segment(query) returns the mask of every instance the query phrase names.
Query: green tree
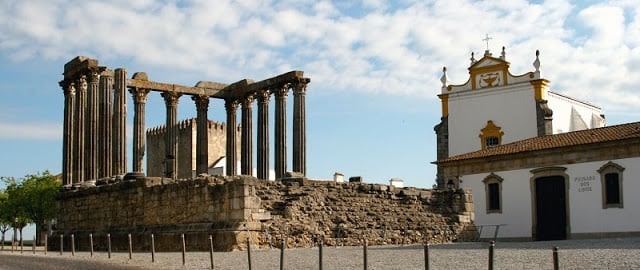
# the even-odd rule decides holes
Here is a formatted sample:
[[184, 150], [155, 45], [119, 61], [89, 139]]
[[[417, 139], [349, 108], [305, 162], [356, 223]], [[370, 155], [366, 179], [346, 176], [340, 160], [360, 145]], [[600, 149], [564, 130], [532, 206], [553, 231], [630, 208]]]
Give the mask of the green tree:
[[1, 242], [1, 250], [4, 250], [5, 239], [6, 233], [11, 227], [11, 219], [10, 219], [4, 214], [8, 211], [6, 211], [8, 198], [8, 194], [4, 191], [0, 191], [0, 231], [2, 235]]
[[51, 175], [47, 170], [43, 173], [29, 174], [17, 181], [13, 178], [4, 178], [7, 188], [6, 192], [8, 195], [8, 206], [13, 209], [8, 210], [8, 215], [13, 221], [13, 227], [20, 230], [20, 235], [22, 239], [22, 229], [29, 223], [33, 222], [36, 226], [36, 241], [40, 244], [40, 232], [43, 225], [54, 218], [57, 212], [57, 205], [55, 197], [61, 186], [60, 182], [56, 181], [55, 176]]

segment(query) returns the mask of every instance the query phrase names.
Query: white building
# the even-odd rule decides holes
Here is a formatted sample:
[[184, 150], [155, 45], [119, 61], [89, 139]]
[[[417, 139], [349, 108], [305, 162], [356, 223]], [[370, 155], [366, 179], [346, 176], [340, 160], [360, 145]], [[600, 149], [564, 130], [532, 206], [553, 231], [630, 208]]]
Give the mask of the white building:
[[446, 73], [442, 77], [442, 122], [435, 127], [438, 140], [438, 187], [445, 188], [449, 183], [457, 188], [472, 189], [475, 206], [475, 223], [479, 225], [495, 225], [502, 224], [498, 238], [546, 240], [585, 237], [640, 234], [640, 198], [636, 199], [631, 191], [640, 189], [640, 182], [635, 181], [640, 175], [640, 171], [636, 168], [640, 163], [640, 123], [635, 123], [606, 127], [601, 109], [593, 105], [550, 91], [549, 82], [540, 76], [540, 61], [536, 52], [533, 71], [516, 77], [509, 72], [503, 47], [502, 55], [496, 59], [487, 51], [481, 60], [472, 59], [469, 81], [461, 85], [450, 85]]

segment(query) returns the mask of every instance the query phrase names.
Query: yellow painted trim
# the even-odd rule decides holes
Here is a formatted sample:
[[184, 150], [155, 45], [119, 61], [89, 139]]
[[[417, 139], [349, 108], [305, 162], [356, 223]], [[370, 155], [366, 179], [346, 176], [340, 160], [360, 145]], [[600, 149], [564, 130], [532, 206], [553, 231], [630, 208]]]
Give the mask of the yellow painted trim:
[[443, 117], [449, 116], [448, 115], [448, 94], [440, 94], [442, 95], [438, 95], [438, 96], [441, 100], [442, 116]]
[[486, 145], [485, 140], [488, 138], [493, 137], [497, 137], [498, 139], [498, 145], [502, 145], [502, 138], [504, 134], [505, 133], [501, 131], [501, 127], [495, 125], [492, 120], [489, 120], [484, 128], [481, 129], [481, 133], [479, 135], [480, 140], [482, 149], [486, 149]]
[[529, 82], [533, 85], [533, 87], [535, 100], [538, 101], [545, 100], [547, 95], [547, 91], [549, 83], [549, 81], [545, 79], [539, 79], [537, 80], [533, 80]]
[[476, 67], [472, 67], [469, 72], [472, 85], [471, 89], [474, 90], [478, 88], [477, 81], [477, 77], [478, 75], [490, 72], [499, 72], [503, 74], [503, 82], [499, 85], [495, 85], [498, 86], [506, 85], [509, 72], [508, 71], [509, 65], [506, 63], [501, 63], [494, 65], [490, 66]]

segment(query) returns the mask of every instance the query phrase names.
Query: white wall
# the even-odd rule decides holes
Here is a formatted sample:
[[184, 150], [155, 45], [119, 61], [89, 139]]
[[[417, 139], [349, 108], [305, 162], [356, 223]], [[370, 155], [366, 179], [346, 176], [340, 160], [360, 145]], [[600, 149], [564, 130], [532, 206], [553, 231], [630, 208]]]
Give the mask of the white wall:
[[506, 86], [460, 92], [449, 94], [449, 156], [480, 150], [482, 145], [479, 136], [482, 128], [486, 126], [488, 120], [492, 120], [494, 124], [502, 128], [504, 134], [502, 144], [537, 136], [536, 108], [534, 95], [531, 84], [527, 82], [526, 84], [518, 84]]
[[571, 112], [573, 107], [577, 111], [586, 124], [588, 128], [596, 128], [600, 126], [592, 126], [591, 120], [593, 114], [600, 115], [603, 111], [599, 108], [558, 94], [553, 92], [549, 92], [547, 97], [548, 101], [548, 106], [553, 110], [553, 132], [554, 134], [567, 132], [576, 130], [571, 128]]
[[[568, 191], [569, 207], [569, 222], [571, 233], [631, 232], [640, 232], [640, 196], [636, 196], [635, 191], [640, 190], [640, 170], [638, 166], [640, 158], [612, 160], [625, 168], [623, 175], [623, 202], [624, 208], [602, 208], [602, 188], [600, 174], [596, 171], [609, 161], [563, 165], [570, 178]], [[530, 182], [532, 175], [530, 169], [525, 169], [494, 173], [504, 179], [502, 183], [502, 213], [496, 213], [486, 214], [486, 197], [484, 184], [482, 181], [489, 173], [462, 176], [461, 188], [472, 188], [475, 210], [475, 221], [476, 225], [499, 224], [507, 224], [501, 227], [499, 237], [531, 237], [532, 217], [532, 194]]]

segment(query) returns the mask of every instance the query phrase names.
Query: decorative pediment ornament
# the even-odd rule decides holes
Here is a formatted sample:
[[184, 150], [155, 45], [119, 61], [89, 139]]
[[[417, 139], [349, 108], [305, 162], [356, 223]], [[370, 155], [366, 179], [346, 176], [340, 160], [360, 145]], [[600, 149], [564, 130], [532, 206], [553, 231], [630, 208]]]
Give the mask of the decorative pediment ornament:
[[495, 86], [500, 85], [501, 81], [501, 74], [498, 72], [493, 72], [489, 73], [481, 74], [477, 77], [479, 78], [478, 83], [478, 85], [482, 88]]

